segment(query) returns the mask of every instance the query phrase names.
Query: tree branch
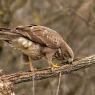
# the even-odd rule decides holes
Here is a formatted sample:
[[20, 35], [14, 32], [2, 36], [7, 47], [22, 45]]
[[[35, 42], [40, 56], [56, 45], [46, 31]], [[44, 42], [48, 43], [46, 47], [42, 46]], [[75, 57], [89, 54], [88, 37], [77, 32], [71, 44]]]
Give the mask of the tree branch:
[[33, 79], [35, 80], [39, 80], [46, 79], [46, 78], [58, 76], [61, 71], [61, 74], [67, 74], [72, 72], [75, 71], [79, 70], [79, 69], [88, 67], [95, 64], [95, 55], [91, 55], [93, 56], [86, 57], [81, 59], [77, 61], [74, 61], [72, 64], [64, 65], [61, 67], [52, 71], [53, 70], [49, 69], [38, 70], [34, 72], [20, 72], [12, 74], [6, 75], [1, 75], [0, 78], [0, 95], [15, 95], [14, 90], [13, 92], [13, 87], [16, 83], [17, 84], [24, 82], [32, 81]]
[[20, 72], [8, 75], [2, 75], [0, 78], [0, 80], [6, 80], [12, 82], [14, 84], [22, 83], [23, 82], [32, 81], [33, 79], [33, 75], [35, 80], [39, 80], [46, 79], [46, 78], [58, 76], [60, 72], [63, 74], [67, 74], [73, 72], [73, 71], [77, 71], [77, 70], [91, 66], [95, 64], [95, 55], [91, 55], [93, 56], [86, 57], [81, 59], [77, 61], [74, 61], [72, 64], [64, 65], [61, 67], [57, 69], [54, 69], [53, 71], [50, 69], [36, 70], [38, 71], [32, 72]]

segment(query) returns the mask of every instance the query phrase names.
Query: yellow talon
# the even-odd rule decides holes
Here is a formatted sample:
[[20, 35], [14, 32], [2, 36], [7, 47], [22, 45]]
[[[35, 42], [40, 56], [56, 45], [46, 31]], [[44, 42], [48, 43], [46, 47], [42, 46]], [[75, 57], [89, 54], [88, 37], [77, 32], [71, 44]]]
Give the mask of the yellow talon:
[[60, 66], [57, 64], [53, 64], [52, 62], [51, 66], [52, 72], [55, 68], [59, 68]]
[[61, 67], [57, 64], [53, 64], [52, 62], [52, 67], [54, 68], [58, 68]]

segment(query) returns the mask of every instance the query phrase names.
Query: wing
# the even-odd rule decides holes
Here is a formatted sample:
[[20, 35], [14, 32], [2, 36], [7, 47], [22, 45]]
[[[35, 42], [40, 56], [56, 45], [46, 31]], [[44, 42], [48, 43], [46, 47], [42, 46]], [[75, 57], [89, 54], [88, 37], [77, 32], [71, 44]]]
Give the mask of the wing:
[[53, 48], [59, 48], [60, 47], [63, 40], [63, 38], [55, 31], [49, 28], [42, 26], [25, 26], [27, 27], [19, 26], [21, 27], [18, 27], [17, 26], [16, 31], [25, 37], [29, 38], [28, 39], [40, 44]]
[[0, 28], [0, 40], [6, 40], [4, 41], [9, 40], [11, 40], [20, 36], [19, 34], [15, 33], [14, 32], [12, 29], [6, 28]]

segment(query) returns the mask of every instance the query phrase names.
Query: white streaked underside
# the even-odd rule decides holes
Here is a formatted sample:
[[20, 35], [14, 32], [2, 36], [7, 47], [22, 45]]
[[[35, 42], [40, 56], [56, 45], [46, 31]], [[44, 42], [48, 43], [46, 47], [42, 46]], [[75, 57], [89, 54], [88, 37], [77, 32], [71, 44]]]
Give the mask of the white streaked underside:
[[22, 52], [27, 55], [31, 56], [33, 60], [34, 59], [41, 57], [41, 51], [40, 53], [41, 48], [40, 45], [33, 42], [25, 38], [21, 37], [18, 38], [13, 40], [12, 39], [12, 43], [13, 47], [14, 47]]

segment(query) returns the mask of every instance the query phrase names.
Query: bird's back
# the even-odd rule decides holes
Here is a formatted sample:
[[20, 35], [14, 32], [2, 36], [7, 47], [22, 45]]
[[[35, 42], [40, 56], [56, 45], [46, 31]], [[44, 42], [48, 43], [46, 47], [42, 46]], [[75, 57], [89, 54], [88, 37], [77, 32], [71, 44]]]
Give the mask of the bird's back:
[[59, 48], [60, 47], [63, 40], [63, 38], [55, 31], [49, 28], [42, 26], [30, 26], [32, 27], [28, 26], [26, 27], [18, 27], [15, 29], [19, 30], [17, 32], [28, 38], [33, 41], [39, 44], [41, 44], [51, 48]]

